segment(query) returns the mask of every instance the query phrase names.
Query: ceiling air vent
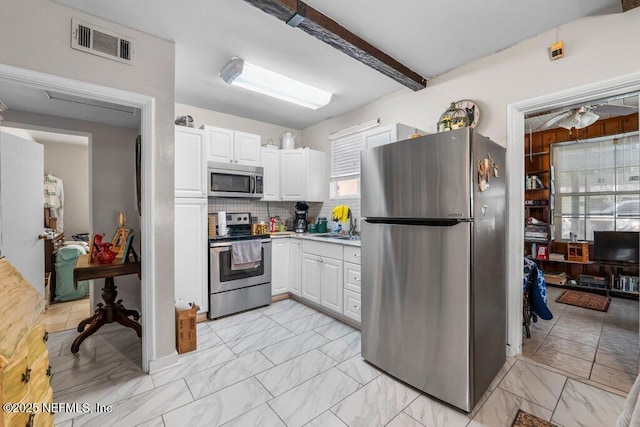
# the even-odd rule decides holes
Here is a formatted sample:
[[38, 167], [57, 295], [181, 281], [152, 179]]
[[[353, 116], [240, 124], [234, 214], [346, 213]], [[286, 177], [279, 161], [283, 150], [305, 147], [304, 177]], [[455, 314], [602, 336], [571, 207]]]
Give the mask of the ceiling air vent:
[[128, 36], [122, 35], [76, 19], [72, 19], [71, 40], [71, 47], [75, 49], [90, 53], [121, 62], [132, 65], [135, 63], [134, 50], [134, 39]]

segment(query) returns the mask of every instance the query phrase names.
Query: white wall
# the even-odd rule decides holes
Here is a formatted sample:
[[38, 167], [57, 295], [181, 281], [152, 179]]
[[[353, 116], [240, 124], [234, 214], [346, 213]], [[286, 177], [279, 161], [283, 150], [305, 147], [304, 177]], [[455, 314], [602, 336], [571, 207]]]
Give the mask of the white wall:
[[[175, 354], [174, 320], [173, 247], [174, 229], [173, 188], [175, 74], [175, 43], [124, 27], [48, 0], [5, 0], [2, 5], [0, 19], [0, 63], [155, 97], [154, 134], [156, 146], [153, 156], [155, 191], [153, 195], [155, 210], [153, 244], [155, 251], [152, 290], [152, 313], [143, 313], [143, 319], [154, 319], [154, 335], [150, 340], [152, 346], [148, 352], [152, 360]], [[70, 48], [71, 18], [78, 18], [117, 32], [132, 36], [136, 41], [136, 65], [132, 66], [75, 50]], [[143, 254], [143, 275], [152, 255], [149, 251]]]
[[88, 169], [89, 159], [89, 152], [88, 145], [61, 143], [46, 141], [36, 141], [44, 146], [44, 173], [50, 173], [62, 180], [64, 192], [64, 232], [67, 240], [72, 240], [72, 235], [80, 233], [86, 233], [90, 232], [89, 215], [89, 173]]
[[303, 137], [307, 145], [317, 149], [329, 150], [328, 134], [379, 116], [382, 125], [400, 122], [417, 127], [429, 133], [435, 133], [437, 120], [453, 100], [472, 99], [479, 103], [481, 110], [478, 131], [506, 147], [506, 106], [511, 103], [560, 90], [635, 72], [640, 68], [640, 7], [629, 12], [602, 16], [587, 17], [562, 26], [559, 30], [559, 38], [564, 40], [566, 51], [565, 58], [551, 62], [548, 58], [547, 48], [555, 39], [555, 29], [490, 56], [476, 61], [428, 81], [427, 87], [416, 93], [408, 89], [399, 91], [353, 111], [309, 127], [303, 130]]
[[269, 139], [274, 144], [281, 148], [281, 136], [284, 131], [292, 131], [296, 137], [296, 147], [302, 146], [301, 131], [296, 129], [286, 128], [281, 126], [249, 119], [214, 111], [177, 103], [175, 105], [175, 111], [176, 119], [178, 116], [189, 115], [194, 119], [194, 127], [199, 128], [203, 125], [207, 125], [241, 131], [261, 135], [261, 144], [266, 145]]
[[[136, 212], [135, 185], [135, 163], [134, 158], [136, 137], [140, 132], [136, 129], [126, 128], [13, 110], [7, 110], [4, 115], [7, 122], [90, 133], [90, 176], [87, 168], [89, 167], [88, 148], [85, 146], [85, 181], [91, 184], [91, 199], [86, 200], [85, 210], [89, 209], [89, 202], [93, 211], [93, 220], [89, 229], [88, 219], [86, 232], [104, 233], [107, 240], [111, 240], [118, 226], [118, 212], [123, 211], [127, 218], [127, 227], [134, 229], [137, 235], [134, 239], [134, 246], [140, 254], [140, 218]], [[141, 310], [140, 280], [133, 274], [115, 279], [118, 290], [118, 299], [122, 299], [126, 308]], [[67, 187], [72, 182], [54, 169], [54, 175], [63, 178], [65, 197], [65, 235], [67, 240], [71, 240], [71, 236], [67, 231]], [[92, 306], [102, 301], [101, 292], [104, 280], [94, 280], [91, 302]], [[47, 146], [45, 145], [45, 159], [47, 155]], [[48, 165], [45, 160], [45, 171]], [[88, 193], [88, 183], [86, 187]]]

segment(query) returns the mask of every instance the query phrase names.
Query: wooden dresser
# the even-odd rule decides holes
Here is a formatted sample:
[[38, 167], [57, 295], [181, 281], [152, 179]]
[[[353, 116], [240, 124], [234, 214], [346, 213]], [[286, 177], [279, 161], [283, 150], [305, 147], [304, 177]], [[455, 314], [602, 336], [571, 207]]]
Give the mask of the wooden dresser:
[[52, 403], [52, 395], [48, 354], [46, 346], [47, 334], [45, 330], [44, 312], [45, 300], [6, 259], [2, 258], [0, 262], [0, 312], [2, 316], [0, 331], [0, 404], [9, 403], [37, 404], [38, 411], [34, 413], [24, 412], [0, 412], [0, 427], [45, 426], [53, 426], [53, 415], [42, 411], [42, 403]]

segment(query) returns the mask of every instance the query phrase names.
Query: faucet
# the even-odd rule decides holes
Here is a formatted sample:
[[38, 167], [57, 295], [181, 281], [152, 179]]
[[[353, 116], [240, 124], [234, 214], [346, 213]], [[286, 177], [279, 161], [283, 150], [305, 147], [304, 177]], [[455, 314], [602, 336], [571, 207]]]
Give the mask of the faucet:
[[356, 218], [353, 218], [352, 213], [350, 210], [348, 215], [349, 221], [349, 235], [351, 238], [354, 234], [357, 235], [359, 234], [356, 232], [357, 220]]

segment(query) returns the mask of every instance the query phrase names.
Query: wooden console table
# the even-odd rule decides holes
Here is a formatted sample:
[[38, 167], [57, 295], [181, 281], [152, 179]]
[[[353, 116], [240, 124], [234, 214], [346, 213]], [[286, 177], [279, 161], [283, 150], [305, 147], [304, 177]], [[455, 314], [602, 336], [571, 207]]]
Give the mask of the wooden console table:
[[76, 354], [79, 350], [80, 344], [88, 337], [94, 333], [105, 324], [116, 322], [135, 330], [139, 338], [142, 334], [141, 325], [136, 321], [141, 317], [137, 311], [125, 309], [121, 300], [116, 301], [117, 292], [113, 277], [122, 275], [137, 274], [140, 278], [141, 265], [139, 261], [135, 261], [130, 256], [130, 262], [122, 264], [108, 264], [90, 263], [87, 255], [82, 255], [77, 258], [74, 273], [74, 285], [77, 286], [78, 281], [104, 278], [105, 282], [102, 291], [103, 303], [98, 304], [94, 315], [80, 322], [77, 329], [80, 334], [74, 341], [71, 347], [71, 353]]

